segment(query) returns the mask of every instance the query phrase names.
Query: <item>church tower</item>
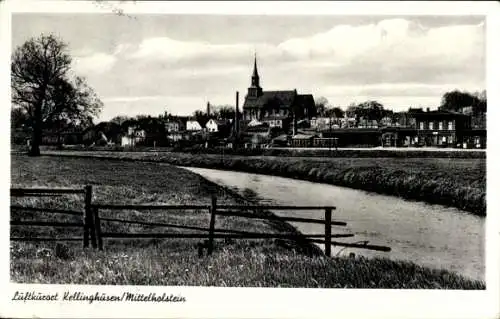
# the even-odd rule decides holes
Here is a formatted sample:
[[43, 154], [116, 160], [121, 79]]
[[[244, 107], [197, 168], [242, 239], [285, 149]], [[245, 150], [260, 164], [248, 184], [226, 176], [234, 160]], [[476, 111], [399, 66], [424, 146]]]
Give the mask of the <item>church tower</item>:
[[260, 80], [257, 69], [257, 65], [256, 54], [254, 57], [254, 66], [253, 73], [251, 79], [251, 85], [248, 89], [248, 94], [246, 95], [250, 98], [256, 98], [260, 97], [263, 93], [263, 91], [261, 87], [260, 86]]

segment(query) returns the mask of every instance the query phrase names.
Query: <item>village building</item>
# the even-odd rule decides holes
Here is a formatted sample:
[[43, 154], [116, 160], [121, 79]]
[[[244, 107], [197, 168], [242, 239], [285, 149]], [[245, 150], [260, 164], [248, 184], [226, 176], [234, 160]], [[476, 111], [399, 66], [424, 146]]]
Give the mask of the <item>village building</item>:
[[[68, 131], [53, 132], [51, 131], [44, 131], [42, 134], [42, 145], [72, 145], [81, 144], [83, 140], [83, 133], [79, 131], [66, 130]], [[28, 135], [27, 138], [29, 139], [32, 137]]]
[[224, 120], [210, 119], [205, 126], [206, 128], [209, 133], [222, 132], [226, 132], [230, 128], [231, 122]]
[[176, 132], [185, 131], [186, 130], [186, 126], [185, 122], [178, 118], [174, 118], [166, 121], [164, 125], [165, 125], [165, 132], [168, 133], [172, 133]]
[[399, 123], [408, 125], [398, 125], [398, 127], [383, 127], [381, 131], [382, 133], [382, 146], [402, 147], [407, 146], [443, 147], [478, 148], [485, 147], [486, 137], [486, 130], [476, 129], [475, 131], [471, 126], [471, 116], [467, 114], [439, 109], [432, 111], [429, 108], [425, 111], [419, 109], [413, 110], [400, 118]]
[[366, 118], [360, 117], [360, 118], [357, 123], [357, 128], [362, 128], [375, 129], [379, 127], [379, 123], [375, 120], [368, 119]]
[[381, 142], [383, 147], [405, 147], [416, 146], [418, 142], [417, 135], [417, 129], [413, 127], [401, 126], [397, 121], [394, 125], [382, 127], [380, 130], [381, 134]]
[[88, 127], [82, 134], [82, 143], [85, 145], [93, 145], [101, 144], [99, 145], [116, 144], [120, 144], [122, 136], [122, 129], [120, 125], [116, 123], [112, 122], [101, 122], [96, 125]]
[[330, 123], [332, 123], [333, 125], [334, 119], [335, 118], [327, 117], [314, 117], [310, 120], [310, 124], [311, 128], [319, 130], [325, 129], [329, 128]]
[[202, 129], [202, 127], [198, 121], [194, 120], [188, 120], [186, 123], [186, 130], [189, 131], [201, 131]]
[[465, 129], [463, 132], [463, 137], [464, 139], [462, 147], [469, 148], [486, 148], [486, 139], [487, 135], [486, 128], [486, 112], [474, 112], [472, 106], [468, 107], [465, 107], [460, 110], [461, 113], [471, 116], [471, 125], [470, 129]]
[[243, 106], [243, 120], [251, 121], [254, 120], [267, 123], [272, 127], [278, 127], [287, 130], [294, 127], [294, 123], [299, 120], [304, 119], [309, 119], [317, 114], [313, 96], [309, 94], [298, 94], [296, 89], [292, 90], [272, 91], [264, 91], [260, 85], [260, 79], [257, 68], [257, 61], [255, 57], [253, 73], [251, 79], [251, 85], [248, 89]]
[[313, 117], [310, 121], [310, 128], [315, 130], [319, 132], [320, 131], [328, 130], [332, 129], [353, 128], [357, 126], [358, 121], [353, 117]]
[[262, 126], [263, 124], [263, 122], [261, 122], [255, 119], [253, 119], [249, 121], [244, 121], [247, 122], [246, 125], [247, 127], [251, 127]]
[[416, 121], [417, 129], [416, 143], [423, 146], [453, 147], [463, 143], [463, 131], [471, 128], [471, 117], [463, 113], [440, 110], [415, 113], [415, 114], [414, 115]]
[[376, 146], [380, 145], [380, 129], [372, 128], [352, 128], [345, 128], [333, 130], [324, 130], [320, 132], [320, 136], [323, 140], [313, 141], [313, 147], [323, 147], [327, 146], [330, 147], [331, 143], [339, 147], [350, 147], [354, 146], [361, 147], [369, 147]]
[[133, 147], [141, 144], [145, 142], [146, 138], [146, 131], [143, 129], [141, 129], [136, 126], [128, 126], [127, 129], [127, 133], [123, 136], [121, 138], [121, 146], [129, 146]]
[[414, 114], [423, 112], [423, 109], [414, 109], [410, 108], [408, 112], [397, 112], [393, 113], [392, 117], [395, 124], [395, 125], [392, 126], [403, 127], [411, 127], [415, 128], [416, 126], [416, 121], [414, 116], [412, 115]]
[[273, 146], [281, 147], [285, 147], [289, 146], [289, 139], [288, 135], [284, 134], [283, 134], [273, 138], [271, 142]]
[[384, 127], [395, 127], [400, 126], [398, 122], [394, 121], [394, 120], [393, 116], [385, 116], [380, 120], [379, 125], [381, 128]]
[[291, 137], [291, 146], [294, 147], [312, 147], [313, 145], [313, 139], [318, 136], [317, 135], [303, 134], [297, 134]]

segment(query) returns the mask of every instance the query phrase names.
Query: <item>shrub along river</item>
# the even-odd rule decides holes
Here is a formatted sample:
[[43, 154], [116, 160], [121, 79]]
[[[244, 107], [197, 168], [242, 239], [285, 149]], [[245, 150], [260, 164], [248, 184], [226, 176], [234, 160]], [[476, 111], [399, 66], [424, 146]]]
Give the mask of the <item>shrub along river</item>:
[[[484, 280], [485, 266], [484, 248], [485, 230], [485, 219], [454, 208], [405, 200], [397, 197], [387, 196], [342, 187], [272, 176], [201, 168], [185, 167], [211, 181], [234, 190], [248, 198], [252, 198], [262, 204], [293, 205], [330, 205], [338, 207], [333, 213], [333, 220], [348, 222], [347, 227], [336, 226], [332, 227], [332, 233], [353, 233], [356, 237], [339, 240], [335, 240], [347, 242], [368, 241], [372, 244], [390, 246], [391, 252], [377, 252], [359, 249], [332, 247], [332, 254], [343, 254], [352, 252], [369, 257], [380, 256], [401, 260], [408, 260], [424, 266], [448, 269], [474, 279]], [[275, 211], [277, 215], [284, 214], [297, 217], [324, 218], [324, 211]], [[324, 226], [313, 224], [293, 223], [303, 233], [324, 233]]]

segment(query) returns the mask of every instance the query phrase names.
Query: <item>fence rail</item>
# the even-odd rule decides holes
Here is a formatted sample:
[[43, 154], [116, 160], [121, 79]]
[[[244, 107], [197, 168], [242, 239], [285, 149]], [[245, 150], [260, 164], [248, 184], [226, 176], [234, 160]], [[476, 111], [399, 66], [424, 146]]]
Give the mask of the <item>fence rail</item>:
[[[348, 243], [332, 241], [333, 238], [345, 238], [354, 237], [354, 234], [344, 233], [332, 234], [332, 226], [347, 226], [346, 222], [332, 220], [332, 211], [337, 208], [333, 206], [286, 206], [264, 205], [217, 205], [217, 198], [213, 196], [210, 205], [164, 205], [100, 204], [92, 203], [92, 186], [86, 186], [82, 189], [50, 189], [34, 188], [30, 189], [16, 188], [11, 188], [11, 196], [44, 196], [48, 194], [83, 194], [84, 211], [79, 211], [48, 208], [25, 207], [18, 205], [11, 205], [11, 210], [28, 211], [36, 211], [48, 213], [73, 215], [82, 217], [81, 222], [60, 222], [11, 220], [11, 225], [20, 226], [82, 227], [83, 231], [83, 237], [60, 238], [52, 237], [10, 237], [14, 241], [83, 241], [83, 246], [102, 250], [104, 239], [182, 238], [205, 239], [205, 243], [198, 245], [198, 250], [206, 248], [209, 255], [213, 252], [215, 239], [280, 239], [323, 244], [325, 245], [325, 254], [331, 257], [331, 246], [339, 246], [366, 249], [380, 251], [390, 251], [389, 247], [374, 245], [366, 243]], [[324, 225], [324, 233], [318, 234], [302, 234], [264, 233], [227, 229], [219, 229], [215, 227], [217, 216], [229, 216], [252, 219], [259, 219], [271, 221], [283, 221], [320, 224]], [[149, 211], [196, 210], [207, 210], [210, 215], [209, 227], [203, 227], [157, 222], [150, 222], [107, 217], [101, 217], [100, 212], [104, 210], [126, 210]], [[199, 231], [194, 233], [168, 232], [136, 233], [125, 233], [102, 231], [102, 223], [123, 223], [147, 226], [162, 227], [184, 230]], [[324, 210], [324, 219], [320, 219], [273, 215], [263, 213], [272, 210]]]
[[10, 240], [13, 241], [18, 241], [33, 242], [37, 242], [56, 241], [82, 241], [82, 237], [72, 237], [70, 238], [66, 237], [62, 238], [52, 237], [11, 237]]
[[[33, 197], [52, 196], [75, 195], [84, 195], [84, 210], [82, 211], [52, 208], [36, 207], [16, 205], [10, 205], [11, 210], [16, 211], [37, 212], [78, 216], [83, 219], [79, 222], [60, 222], [50, 221], [28, 220], [10, 220], [10, 226], [30, 226], [53, 227], [78, 227], [83, 229], [83, 237], [25, 237], [11, 236], [11, 241], [30, 241], [34, 242], [53, 241], [82, 241], [84, 248], [88, 248], [90, 236], [94, 238], [92, 214], [91, 216], [92, 186], [86, 186], [82, 188], [10, 188], [10, 195], [13, 197]], [[97, 249], [97, 244], [92, 246]]]
[[43, 208], [31, 207], [27, 207], [16, 205], [11, 205], [10, 208], [12, 210], [32, 211], [41, 212], [45, 212], [59, 214], [63, 214], [81, 216], [82, 212], [81, 211], [65, 210], [61, 209]]
[[[251, 219], [264, 219], [268, 220], [287, 221], [299, 222], [306, 223], [325, 224], [325, 220], [316, 219], [310, 218], [275, 216], [268, 216], [256, 215], [249, 213], [234, 212], [218, 211], [216, 215], [227, 216], [243, 217]], [[342, 226], [346, 226], [348, 223], [337, 221], [331, 221], [331, 225]]]
[[18, 225], [35, 226], [43, 226], [62, 227], [83, 227], [84, 225], [83, 223], [79, 223], [61, 222], [53, 222], [33, 221], [11, 221], [10, 224], [13, 225], [20, 226]]
[[11, 188], [10, 191], [11, 196], [38, 196], [48, 194], [85, 194], [85, 189], [63, 188], [49, 189], [47, 188]]

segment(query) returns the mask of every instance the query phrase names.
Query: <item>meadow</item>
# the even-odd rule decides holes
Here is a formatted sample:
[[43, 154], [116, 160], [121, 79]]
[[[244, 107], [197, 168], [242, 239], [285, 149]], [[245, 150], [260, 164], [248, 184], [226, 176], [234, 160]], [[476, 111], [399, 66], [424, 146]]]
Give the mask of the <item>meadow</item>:
[[486, 216], [486, 160], [482, 158], [448, 158], [374, 157], [370, 158], [364, 157], [315, 157], [245, 156], [222, 154], [203, 154], [160, 152], [103, 152], [62, 151], [47, 154], [64, 155], [117, 158], [124, 160], [133, 160], [161, 162], [177, 165], [231, 170], [293, 178], [347, 187], [436, 204], [440, 204], [455, 207], [480, 216]]
[[[382, 258], [368, 259], [361, 257], [324, 257], [313, 247], [307, 247], [274, 240], [259, 240], [217, 241], [214, 255], [199, 257], [196, 248], [197, 240], [185, 239], [163, 240], [107, 240], [103, 251], [82, 248], [81, 243], [33, 243], [11, 242], [11, 280], [20, 283], [152, 285], [276, 287], [371, 288], [480, 289], [485, 289], [485, 283], [478, 281], [473, 281], [445, 270], [429, 269], [408, 262], [394, 261]], [[13, 187], [81, 187], [87, 184], [94, 185], [94, 202], [113, 203], [204, 204], [209, 202], [211, 194], [215, 192], [222, 203], [241, 203], [246, 200], [229, 191], [207, 181], [200, 176], [169, 165], [154, 163], [119, 161], [111, 159], [95, 159], [56, 157], [31, 158], [21, 155], [11, 155], [11, 179]], [[131, 211], [109, 211], [107, 216], [152, 221], [161, 221], [181, 224], [207, 226], [208, 214], [202, 211], [176, 212], [162, 214]], [[217, 227], [265, 232], [297, 232], [291, 225], [284, 223], [272, 223], [228, 217], [219, 219]], [[63, 198], [13, 198], [12, 203], [32, 206], [74, 209], [82, 201], [76, 196], [71, 195]], [[11, 235], [30, 236], [37, 234], [46, 236], [79, 235], [75, 229], [46, 227], [42, 228], [11, 226]], [[116, 224], [114, 230], [136, 232], [150, 230], [126, 224]], [[22, 212], [23, 220], [33, 218], [47, 220], [55, 217], [47, 214]], [[11, 211], [11, 219], [21, 219], [20, 212]]]

